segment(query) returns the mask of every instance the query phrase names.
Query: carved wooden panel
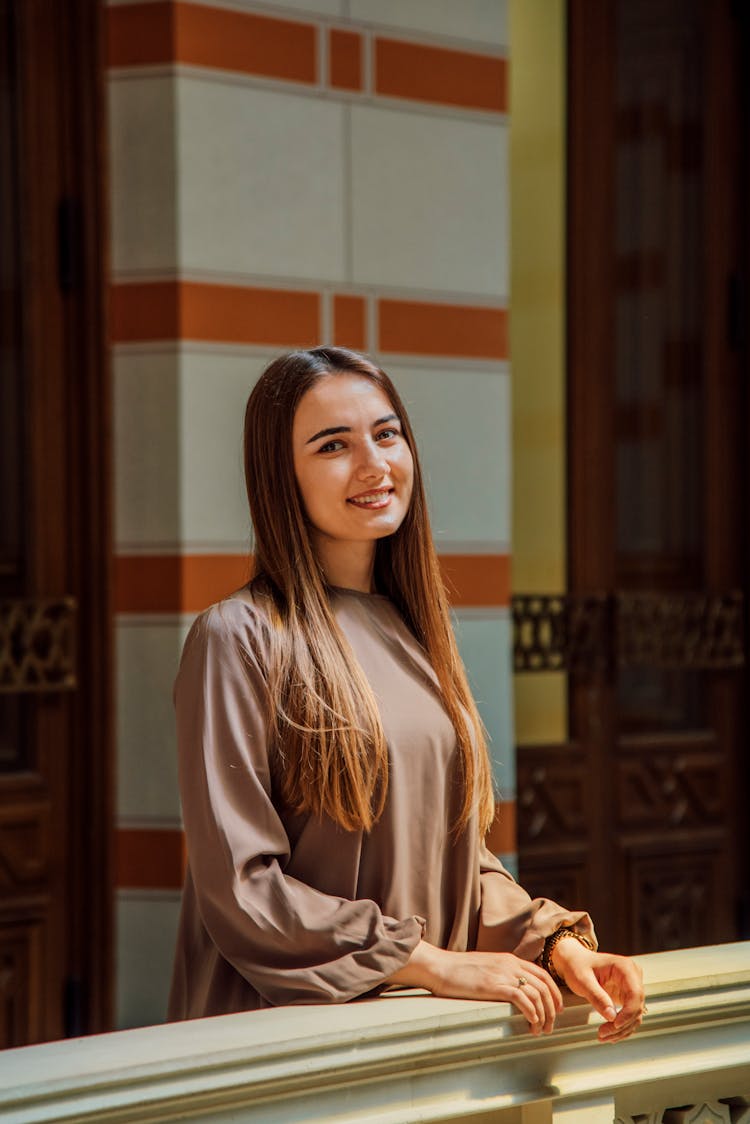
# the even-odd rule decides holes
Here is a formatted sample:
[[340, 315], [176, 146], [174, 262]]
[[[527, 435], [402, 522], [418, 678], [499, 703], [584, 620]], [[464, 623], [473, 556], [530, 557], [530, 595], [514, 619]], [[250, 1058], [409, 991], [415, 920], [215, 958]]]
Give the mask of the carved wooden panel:
[[0, 807], [0, 889], [6, 893], [13, 890], [26, 889], [48, 877], [50, 861], [50, 835], [48, 810], [43, 807], [17, 805], [9, 807]]
[[588, 810], [585, 761], [576, 747], [552, 746], [523, 747], [519, 753], [517, 768], [518, 838], [522, 845], [537, 844], [580, 843], [586, 833]]
[[38, 1032], [34, 1007], [37, 1001], [35, 991], [42, 978], [41, 947], [41, 925], [37, 920], [24, 924], [20, 922], [0, 923], [0, 1050], [36, 1039]]
[[714, 943], [719, 909], [718, 897], [722, 890], [718, 867], [718, 855], [714, 850], [706, 850], [670, 854], [628, 855], [627, 860], [630, 886], [629, 898], [633, 912], [632, 921], [631, 946], [643, 952], [698, 946]]
[[45, 691], [70, 689], [76, 686], [74, 659], [74, 635], [75, 601], [71, 598], [33, 600], [19, 599], [0, 601], [0, 691], [9, 692]]
[[585, 858], [581, 857], [578, 861], [569, 860], [555, 862], [550, 856], [542, 856], [531, 859], [523, 855], [520, 873], [522, 884], [532, 898], [548, 898], [560, 903], [571, 909], [586, 909], [590, 903], [591, 896]]
[[723, 761], [713, 752], [661, 752], [652, 750], [620, 757], [617, 764], [618, 817], [620, 825], [629, 829], [643, 827], [694, 827], [723, 824], [726, 813], [723, 800]]

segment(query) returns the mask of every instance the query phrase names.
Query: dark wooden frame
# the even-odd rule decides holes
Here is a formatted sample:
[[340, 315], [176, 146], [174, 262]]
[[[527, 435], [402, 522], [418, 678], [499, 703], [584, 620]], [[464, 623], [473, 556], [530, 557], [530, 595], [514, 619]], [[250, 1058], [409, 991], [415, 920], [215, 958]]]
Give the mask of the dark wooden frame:
[[[606, 260], [597, 248], [611, 244], [615, 199], [612, 179], [615, 33], [611, 0], [568, 0], [568, 217], [567, 262], [568, 555], [569, 593], [574, 596], [604, 594], [616, 587], [611, 550], [615, 506], [611, 480], [594, 468], [605, 461], [613, 442], [612, 381], [609, 376], [612, 304], [605, 296], [614, 290], [615, 259]], [[738, 395], [739, 377], [729, 387], [710, 382], [706, 405], [709, 455], [705, 475], [707, 489], [713, 489], [712, 524], [704, 529], [709, 545], [707, 582], [712, 592], [747, 587], [750, 581], [750, 456], [741, 471], [732, 475], [725, 459], [744, 435], [724, 433], [727, 394], [735, 396], [732, 416], [747, 434], [750, 429], [750, 394]], [[733, 73], [746, 75], [750, 69], [750, 17], [744, 4], [705, 5], [706, 16], [714, 21], [707, 64], [711, 80], [710, 137], [714, 159], [706, 193], [720, 236], [736, 218], [726, 206], [726, 191], [721, 183], [723, 154], [744, 153], [743, 186], [737, 185], [737, 199], [747, 199], [750, 188], [750, 91], [732, 88], [723, 69], [729, 52], [741, 52]], [[614, 766], [614, 685], [610, 677], [601, 676], [584, 687], [571, 678], [569, 736], [576, 741], [597, 799], [591, 805], [591, 834], [602, 842], [591, 857], [590, 876], [594, 898], [602, 899], [615, 864], [614, 833], [605, 826], [614, 822], [612, 792], [605, 780]], [[750, 351], [750, 225], [745, 217], [743, 250], [735, 263], [713, 243], [704, 260], [706, 290], [714, 294], [714, 307], [721, 305], [727, 272], [739, 272], [739, 338], [734, 356], [727, 347], [726, 321], [717, 316], [707, 329], [706, 368], [723, 376], [748, 363]], [[740, 833], [731, 859], [741, 865], [737, 884], [747, 888], [750, 870], [746, 809], [738, 808], [750, 785], [750, 762], [740, 753], [726, 798]], [[714, 710], [720, 737], [742, 741], [742, 715], [737, 713], [735, 692], [726, 679], [713, 686]], [[740, 568], [726, 549], [727, 535], [740, 525], [745, 531]], [[747, 900], [737, 929], [747, 936], [750, 929], [750, 906]], [[601, 934], [611, 947], [617, 948], [618, 933], [605, 928]], [[718, 481], [735, 483], [715, 500]], [[717, 239], [726, 248], [733, 243], [725, 236]]]
[[[43, 480], [45, 463], [67, 463], [66, 480], [45, 480], [45, 493], [29, 497], [30, 556], [36, 560], [31, 593], [51, 595], [72, 594], [78, 603], [78, 689], [69, 699], [71, 757], [67, 818], [70, 829], [67, 852], [69, 899], [65, 904], [69, 952], [63, 1028], [68, 1035], [108, 1030], [113, 1024], [113, 889], [114, 885], [112, 667], [111, 395], [106, 313], [108, 285], [104, 24], [105, 13], [101, 0], [25, 0], [17, 5], [21, 128], [20, 176], [22, 191], [24, 361], [38, 410], [49, 420], [45, 433], [56, 432], [60, 447], [51, 451], [33, 431], [26, 434], [33, 479]], [[62, 379], [45, 379], [45, 371], [63, 363]]]

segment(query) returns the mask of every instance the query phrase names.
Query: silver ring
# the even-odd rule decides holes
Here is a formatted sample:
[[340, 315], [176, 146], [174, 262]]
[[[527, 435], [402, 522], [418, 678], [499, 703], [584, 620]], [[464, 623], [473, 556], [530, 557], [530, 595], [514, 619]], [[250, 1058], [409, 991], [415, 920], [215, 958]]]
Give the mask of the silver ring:
[[522, 975], [518, 977], [517, 988], [522, 988], [528, 983], [528, 979]]

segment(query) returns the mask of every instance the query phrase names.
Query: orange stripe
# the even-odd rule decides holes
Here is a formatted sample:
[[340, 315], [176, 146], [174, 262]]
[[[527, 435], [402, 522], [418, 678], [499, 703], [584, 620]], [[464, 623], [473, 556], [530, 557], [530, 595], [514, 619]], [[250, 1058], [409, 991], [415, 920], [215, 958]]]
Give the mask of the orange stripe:
[[376, 92], [384, 95], [462, 107], [505, 112], [508, 104], [508, 68], [505, 59], [480, 54], [382, 38], [375, 41], [375, 82]]
[[486, 838], [486, 845], [491, 852], [499, 855], [517, 852], [516, 811], [516, 800], [511, 800], [496, 802], [496, 816]]
[[339, 294], [334, 296], [333, 305], [334, 329], [334, 343], [339, 346], [360, 350], [364, 350], [366, 346], [366, 306], [365, 299], [357, 296]]
[[311, 345], [319, 339], [320, 298], [318, 293], [187, 282], [118, 283], [111, 287], [110, 314], [113, 342], [125, 342], [180, 339], [190, 339], [215, 342], [289, 346]]
[[236, 555], [192, 555], [175, 556], [153, 555], [124, 555], [115, 558], [115, 610], [124, 613], [160, 613], [199, 612], [247, 583], [250, 570], [250, 556]]
[[161, 2], [157, 3], [108, 7], [108, 61], [110, 66], [129, 66], [159, 63], [181, 63], [312, 84], [317, 80], [316, 27], [312, 24], [190, 3]]
[[[115, 559], [115, 609], [121, 613], [161, 613], [198, 612], [246, 584], [251, 568], [251, 557], [243, 555], [187, 555], [121, 555]], [[452, 604], [457, 607], [486, 606], [505, 606], [509, 605], [510, 561], [507, 555], [440, 555], [440, 562]]]
[[182, 886], [186, 864], [186, 856], [183, 831], [176, 829], [119, 829], [116, 834], [116, 885], [120, 888], [159, 889], [174, 889]]
[[495, 555], [441, 554], [439, 560], [451, 603], [454, 607], [471, 607], [508, 606], [510, 595], [510, 558], [506, 555]]
[[508, 318], [506, 309], [386, 299], [380, 299], [379, 304], [379, 349], [386, 352], [459, 356], [490, 359], [504, 359], [508, 357]]
[[350, 90], [359, 90], [363, 89], [362, 66], [362, 37], [355, 32], [332, 29], [329, 36], [329, 64], [330, 74], [329, 79], [331, 87]]

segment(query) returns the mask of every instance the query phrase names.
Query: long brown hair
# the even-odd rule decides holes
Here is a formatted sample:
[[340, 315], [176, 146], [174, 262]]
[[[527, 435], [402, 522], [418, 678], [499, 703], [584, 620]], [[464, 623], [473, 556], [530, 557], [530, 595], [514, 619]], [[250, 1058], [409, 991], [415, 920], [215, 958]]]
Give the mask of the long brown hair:
[[397, 532], [376, 541], [374, 576], [377, 588], [394, 602], [423, 648], [435, 672], [445, 707], [456, 731], [464, 792], [462, 808], [453, 829], [460, 832], [469, 824], [475, 804], [480, 831], [486, 832], [494, 816], [494, 800], [484, 729], [471, 694], [450, 623], [447, 598], [433, 543], [416, 443], [406, 410], [388, 375], [365, 357], [343, 348], [321, 347], [280, 356], [265, 369], [249, 397], [245, 416], [244, 451], [246, 485], [255, 535], [255, 565], [251, 591], [266, 604], [269, 616], [267, 669], [270, 697], [276, 701], [269, 736], [278, 767], [281, 797], [291, 808], [326, 815], [348, 830], [369, 830], [382, 812], [388, 785], [388, 753], [375, 697], [336, 621], [330, 603], [330, 590], [313, 549], [293, 465], [292, 427], [296, 409], [307, 390], [323, 376], [342, 373], [364, 375], [385, 393], [397, 414], [414, 462], [413, 492], [407, 513]]

